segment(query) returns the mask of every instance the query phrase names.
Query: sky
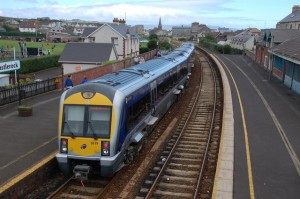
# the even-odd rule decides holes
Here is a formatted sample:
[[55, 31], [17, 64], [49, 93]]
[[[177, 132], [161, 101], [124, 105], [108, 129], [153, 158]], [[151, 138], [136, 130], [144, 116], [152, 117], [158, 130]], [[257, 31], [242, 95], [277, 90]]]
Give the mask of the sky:
[[126, 24], [133, 25], [157, 26], [161, 16], [163, 28], [167, 26], [178, 26], [185, 25], [189, 26], [194, 22], [198, 22], [212, 27], [224, 27], [237, 29], [256, 28], [260, 29], [271, 28], [275, 28], [277, 23], [291, 13], [293, 5], [300, 5], [300, 0], [111, 0], [19, 0], [0, 0], [0, 16], [22, 18], [29, 18], [34, 19], [42, 17], [49, 17], [52, 19], [66, 19], [64, 20], [79, 19], [89, 21], [108, 22], [112, 22], [113, 18], [126, 19]]

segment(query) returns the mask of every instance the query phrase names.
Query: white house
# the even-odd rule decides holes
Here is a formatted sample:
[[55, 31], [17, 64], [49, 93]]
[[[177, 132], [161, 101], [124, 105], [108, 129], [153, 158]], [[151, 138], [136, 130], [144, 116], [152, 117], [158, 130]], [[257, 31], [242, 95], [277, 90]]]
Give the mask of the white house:
[[251, 51], [254, 50], [255, 46], [255, 35], [253, 34], [239, 34], [233, 37], [229, 40], [227, 42], [231, 47], [236, 48], [242, 50], [246, 49], [247, 50]]
[[37, 25], [37, 21], [24, 21], [20, 23], [19, 26], [19, 31], [22, 32], [36, 32], [38, 24]]
[[118, 59], [122, 59], [126, 57], [131, 57], [135, 56], [139, 54], [139, 39], [138, 35], [135, 31], [135, 30], [131, 28], [126, 25], [124, 20], [120, 20], [114, 19], [114, 23], [112, 24], [105, 23], [100, 26], [101, 27], [95, 28], [85, 28], [85, 29], [81, 37], [81, 40], [86, 43], [113, 43], [117, 51]]

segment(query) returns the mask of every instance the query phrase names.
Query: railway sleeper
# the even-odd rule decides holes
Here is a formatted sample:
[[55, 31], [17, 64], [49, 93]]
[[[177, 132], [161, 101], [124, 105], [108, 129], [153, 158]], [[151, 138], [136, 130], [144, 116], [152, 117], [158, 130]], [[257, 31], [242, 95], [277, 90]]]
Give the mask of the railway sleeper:
[[193, 165], [177, 164], [173, 163], [169, 165], [168, 168], [178, 170], [182, 170], [183, 172], [187, 170], [188, 171], [199, 171], [200, 167], [200, 165]]
[[190, 185], [192, 186], [195, 185], [195, 184], [197, 180], [196, 178], [186, 177], [174, 176], [168, 175], [164, 175], [162, 178], [162, 182], [171, 182], [169, 181], [173, 182], [173, 181], [181, 184]]
[[156, 190], [153, 195], [156, 197], [166, 198], [168, 197], [172, 198], [176, 197], [181, 198], [191, 198], [192, 196], [192, 194], [186, 193], [179, 193], [166, 191]]
[[168, 183], [162, 182], [158, 184], [158, 188], [161, 190], [176, 191], [174, 192], [188, 193], [192, 192], [195, 188], [194, 186], [188, 185], [184, 185], [180, 183], [176, 182], [178, 183]]
[[200, 136], [202, 137], [195, 137], [197, 136], [191, 137], [187, 137], [185, 136], [180, 139], [183, 141], [192, 141], [205, 142], [206, 141], [208, 137]]
[[188, 164], [192, 164], [196, 165], [201, 163], [202, 161], [202, 159], [195, 159], [185, 158], [181, 158], [173, 157], [171, 161], [171, 162], [175, 163], [179, 163], [179, 164], [183, 162]]
[[199, 174], [199, 172], [197, 171], [184, 171], [184, 172], [181, 170], [167, 168], [165, 172], [168, 175], [180, 177], [191, 177], [193, 178], [198, 176]]
[[177, 148], [177, 151], [181, 153], [184, 153], [197, 154], [200, 152], [198, 151], [202, 149], [196, 148], [198, 149], [186, 148]]
[[189, 145], [181, 144], [181, 143], [176, 147], [179, 149], [193, 149], [198, 150], [205, 149], [205, 146], [203, 145]]
[[203, 158], [203, 154], [199, 153], [195, 154], [196, 153], [184, 153], [176, 151], [173, 155], [173, 157], [184, 158], [189, 158], [193, 160], [198, 160], [202, 158]]
[[184, 145], [189, 145], [202, 146], [206, 146], [206, 143], [202, 143], [190, 141], [181, 140], [180, 142], [180, 146], [181, 144]]

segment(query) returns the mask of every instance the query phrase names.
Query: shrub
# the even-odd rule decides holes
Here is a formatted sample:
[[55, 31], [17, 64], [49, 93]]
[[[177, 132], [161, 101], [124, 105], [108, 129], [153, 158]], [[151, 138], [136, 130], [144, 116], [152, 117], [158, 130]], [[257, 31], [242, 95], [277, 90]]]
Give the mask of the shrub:
[[52, 56], [48, 56], [29, 58], [20, 60], [21, 64], [21, 68], [19, 72], [22, 74], [30, 73], [42, 70], [49, 68], [55, 67], [59, 67], [60, 65], [58, 62], [60, 55], [50, 55]]
[[139, 54], [142, 54], [150, 51], [151, 50], [147, 47], [140, 47], [139, 52]]

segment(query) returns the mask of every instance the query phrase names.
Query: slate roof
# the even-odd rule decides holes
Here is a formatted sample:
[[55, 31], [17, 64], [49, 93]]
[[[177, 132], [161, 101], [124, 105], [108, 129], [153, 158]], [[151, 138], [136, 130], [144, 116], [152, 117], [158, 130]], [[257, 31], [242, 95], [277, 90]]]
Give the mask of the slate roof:
[[[108, 25], [114, 29], [114, 30], [118, 32], [124, 37], [128, 36], [126, 35], [128, 29], [131, 37], [132, 38], [138, 38], [138, 34], [136, 33], [135, 29], [131, 28], [130, 27], [126, 25], [121, 25], [115, 24], [111, 23], [113, 24], [107, 24]], [[85, 38], [89, 37], [92, 33], [96, 31], [104, 25], [106, 25], [104, 24], [102, 25], [98, 28], [85, 28], [81, 36], [83, 38]]]
[[297, 37], [289, 40], [288, 40], [284, 42], [279, 45], [274, 47], [271, 49], [274, 53], [282, 55], [286, 57], [287, 57], [300, 61], [300, 36]]
[[87, 37], [99, 28], [95, 27], [86, 27], [88, 28], [84, 28], [84, 30], [81, 36], [82, 38], [86, 38]]
[[294, 38], [298, 36], [300, 36], [300, 30], [298, 29], [265, 29], [261, 31], [263, 32], [262, 37], [264, 41], [271, 41], [271, 37], [274, 36], [273, 40], [275, 44], [276, 43], [281, 43], [287, 40]]
[[40, 24], [36, 21], [24, 21], [20, 23], [19, 26], [21, 28], [35, 28]]
[[67, 43], [62, 54], [61, 55], [58, 61], [60, 63], [85, 63], [98, 64], [109, 60], [112, 50], [114, 53], [113, 44], [111, 43]]
[[296, 22], [300, 21], [300, 10], [293, 12], [286, 17], [280, 21], [278, 22], [281, 23]]
[[251, 38], [255, 36], [252, 34], [239, 34], [231, 38], [232, 41], [235, 41], [246, 42]]
[[128, 26], [124, 25], [112, 24], [107, 24], [110, 26], [115, 30], [120, 33], [123, 37], [126, 37], [127, 30], [128, 30], [131, 37], [132, 38], [138, 38], [138, 34], [136, 33], [134, 29], [133, 29]]

